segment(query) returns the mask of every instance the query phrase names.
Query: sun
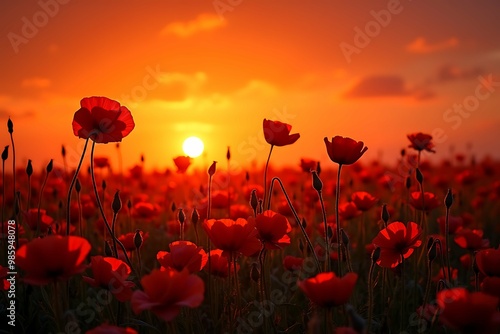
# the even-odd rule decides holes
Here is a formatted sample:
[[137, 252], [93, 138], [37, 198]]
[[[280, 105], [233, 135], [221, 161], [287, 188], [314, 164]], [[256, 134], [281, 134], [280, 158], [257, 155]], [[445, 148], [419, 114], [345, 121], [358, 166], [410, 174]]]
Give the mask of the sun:
[[194, 136], [190, 137], [188, 137], [183, 143], [183, 150], [186, 155], [192, 158], [195, 158], [199, 156], [203, 153], [204, 147], [203, 141], [199, 138]]

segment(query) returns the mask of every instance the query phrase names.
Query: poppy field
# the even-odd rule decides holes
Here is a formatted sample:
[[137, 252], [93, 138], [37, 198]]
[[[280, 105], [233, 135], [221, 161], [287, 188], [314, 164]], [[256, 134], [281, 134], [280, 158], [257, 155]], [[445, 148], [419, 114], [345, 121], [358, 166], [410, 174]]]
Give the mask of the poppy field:
[[161, 172], [145, 170], [143, 160], [127, 171], [112, 165], [109, 158], [98, 153], [101, 145], [114, 145], [120, 155], [120, 144], [136, 128], [132, 110], [107, 97], [85, 97], [75, 109], [71, 130], [84, 144], [77, 168], [67, 168], [64, 145], [59, 159], [65, 163], [56, 167], [51, 159], [43, 170], [34, 170], [30, 159], [24, 167], [15, 161], [16, 119], [8, 119], [2, 160], [2, 226], [0, 274], [2, 294], [0, 333], [401, 333], [500, 333], [500, 237], [498, 219], [500, 212], [500, 162], [487, 158], [479, 160], [472, 155], [459, 153], [432, 163], [426, 158], [440, 155], [430, 134], [416, 132], [393, 140], [401, 143], [401, 156], [390, 165], [365, 160], [364, 152], [378, 149], [348, 134], [327, 133], [322, 144], [330, 160], [326, 166], [311, 157], [289, 162], [290, 168], [273, 168], [273, 152], [301, 140], [290, 124], [266, 119], [254, 127], [263, 133], [269, 152], [267, 160], [236, 173], [230, 173], [231, 145], [227, 150], [226, 161], [211, 162], [206, 169], [192, 169], [193, 159], [187, 156], [171, 157], [178, 170]]

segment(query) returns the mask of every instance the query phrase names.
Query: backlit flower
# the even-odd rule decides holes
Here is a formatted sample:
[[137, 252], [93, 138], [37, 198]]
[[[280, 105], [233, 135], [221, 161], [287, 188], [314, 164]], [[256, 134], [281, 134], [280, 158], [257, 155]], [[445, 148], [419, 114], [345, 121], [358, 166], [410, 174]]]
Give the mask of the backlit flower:
[[186, 156], [179, 156], [173, 159], [173, 161], [177, 168], [177, 173], [185, 173], [188, 167], [190, 166], [191, 162], [192, 159], [190, 157]]
[[435, 153], [434, 149], [433, 151], [434, 145], [432, 142], [432, 136], [430, 135], [419, 132], [420, 133], [416, 133], [408, 134], [407, 136], [411, 143], [408, 147], [412, 148], [418, 151], [420, 151], [425, 150], [430, 152]]
[[145, 310], [149, 310], [157, 316], [167, 322], [172, 320], [180, 313], [181, 307], [185, 307], [194, 308], [200, 306], [203, 301], [205, 288], [203, 280], [198, 276], [191, 274], [186, 270], [180, 272], [170, 268], [163, 270], [154, 270], [149, 274], [142, 277], [141, 282], [142, 290], [136, 290], [133, 294], [131, 300], [131, 306], [134, 313], [138, 314]]
[[336, 136], [332, 138], [331, 143], [326, 136], [324, 140], [329, 157], [332, 161], [341, 165], [349, 165], [355, 163], [366, 151], [369, 147], [364, 147], [364, 143], [361, 141], [358, 142], [352, 139], [347, 137]]
[[483, 234], [484, 234], [483, 230], [476, 229], [472, 230], [467, 228], [461, 228], [456, 231], [454, 239], [455, 243], [462, 248], [467, 249], [473, 251], [488, 248], [490, 244], [488, 239], [483, 239]]
[[500, 249], [488, 248], [490, 249], [485, 249], [478, 252], [477, 253], [475, 258], [477, 266], [482, 274], [487, 276], [491, 276], [500, 277]]
[[402, 258], [406, 259], [411, 256], [415, 249], [423, 243], [420, 239], [422, 231], [420, 227], [415, 222], [410, 222], [406, 225], [401, 222], [393, 222], [379, 232], [377, 236], [373, 239], [372, 243], [376, 246], [380, 247], [381, 251], [379, 259], [376, 263], [382, 267], [395, 268], [402, 262]]
[[354, 289], [358, 276], [356, 273], [349, 273], [341, 278], [337, 277], [334, 272], [324, 272], [318, 274], [314, 277], [298, 282], [298, 286], [313, 303], [321, 307], [328, 307], [339, 306], [347, 303]]
[[125, 107], [120, 105], [118, 102], [105, 97], [89, 97], [84, 98], [80, 101], [81, 108], [75, 112], [72, 125], [74, 134], [80, 138], [87, 139], [91, 139], [97, 143], [119, 142], [133, 130], [135, 126], [133, 118], [129, 110]]
[[361, 191], [357, 191], [352, 194], [351, 197], [352, 200], [358, 209], [362, 211], [367, 211], [373, 207], [377, 202], [377, 198], [376, 198], [367, 192]]
[[422, 192], [418, 191], [410, 193], [410, 205], [417, 210], [429, 212], [442, 205], [435, 195], [435, 194], [428, 192], [424, 192], [424, 196], [422, 200]]
[[24, 245], [19, 248], [16, 253], [16, 265], [20, 267], [25, 273], [23, 278], [24, 282], [34, 285], [45, 285], [58, 280], [65, 280], [76, 274], [80, 273], [85, 270], [86, 266], [84, 262], [91, 248], [90, 244], [86, 239], [75, 236], [66, 236], [52, 235], [39, 239], [35, 239]]
[[181, 271], [186, 268], [191, 273], [197, 272], [203, 269], [207, 262], [208, 258], [206, 252], [200, 247], [189, 241], [176, 241], [169, 244], [170, 252], [164, 251], [159, 251], [157, 254], [157, 260], [164, 268], [172, 268]]
[[288, 124], [277, 121], [273, 121], [265, 119], [263, 121], [263, 127], [264, 135], [266, 142], [272, 145], [277, 146], [283, 146], [292, 144], [296, 142], [300, 138], [300, 134], [290, 134], [292, 126]]
[[278, 249], [290, 244], [290, 237], [286, 234], [291, 232], [292, 228], [286, 217], [271, 210], [268, 210], [263, 213], [256, 216], [256, 218], [251, 217], [249, 220], [254, 220], [258, 233], [258, 237], [267, 249]]

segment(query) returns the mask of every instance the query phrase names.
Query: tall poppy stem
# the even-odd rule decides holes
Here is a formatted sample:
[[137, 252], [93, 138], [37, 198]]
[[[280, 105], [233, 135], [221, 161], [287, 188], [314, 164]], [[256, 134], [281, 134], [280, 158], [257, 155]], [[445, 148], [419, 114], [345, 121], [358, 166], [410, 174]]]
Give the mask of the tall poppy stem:
[[318, 191], [318, 194], [321, 206], [324, 225], [326, 254], [325, 261], [325, 271], [330, 271], [330, 266], [331, 268], [330, 261], [330, 237], [328, 231], [327, 217], [323, 199], [321, 191]]
[[450, 211], [449, 207], [446, 208], [445, 223], [445, 250], [447, 270], [448, 273], [449, 283], [451, 285], [452, 278], [451, 273], [450, 256], [449, 247], [449, 211]]
[[[2, 159], [2, 201], [1, 222], [1, 229], [2, 227], [1, 233], [3, 238], [5, 236], [4, 246], [5, 244], [5, 253], [7, 254], [8, 245], [6, 241], [7, 241], [7, 234], [9, 234], [5, 232], [4, 225], [4, 214], [6, 202], [5, 193], [5, 160]], [[16, 236], [18, 233], [16, 229], [16, 231]]]
[[[264, 207], [266, 207], [266, 199], [267, 191], [266, 193], [267, 187], [267, 175], [270, 158], [274, 147], [274, 145], [271, 145], [271, 146], [268, 157], [266, 163], [264, 173], [264, 191], [263, 195], [264, 197], [263, 199]], [[268, 197], [269, 203], [270, 206], [270, 199], [271, 195], [270, 193]]]
[[338, 247], [337, 251], [338, 257], [338, 274], [340, 278], [342, 275], [342, 239], [340, 233], [340, 229], [339, 208], [340, 184], [340, 180], [342, 164], [339, 164], [338, 172], [337, 176], [336, 193], [336, 202], [335, 209], [336, 219], [337, 239]]
[[36, 235], [39, 236], [40, 232], [41, 205], [42, 201], [43, 194], [48, 178], [50, 171], [47, 171], [41, 187], [39, 197], [37, 211], [37, 226]]
[[72, 191], [74, 187], [80, 170], [83, 162], [88, 144], [89, 138], [87, 138], [85, 142], [85, 143], [79, 163], [76, 170], [69, 187], [68, 192], [66, 209], [67, 211], [66, 219], [67, 225], [66, 235], [70, 235], [70, 216], [71, 218], [70, 211], [71, 199]]
[[123, 252], [127, 262], [131, 269], [133, 266], [128, 256], [126, 249], [122, 243], [117, 239], [110, 226], [105, 215], [104, 211], [99, 195], [95, 179], [94, 168], [94, 159], [95, 141], [93, 141], [91, 149], [91, 157], [90, 155], [91, 163], [91, 168], [90, 168], [92, 183], [97, 204], [104, 221], [105, 225], [107, 229], [114, 241], [119, 245]]
[[404, 313], [404, 308], [406, 299], [405, 282], [405, 260], [403, 255], [401, 253], [401, 290], [402, 294], [401, 301], [401, 310], [400, 316], [401, 314], [400, 321], [401, 321], [400, 326], [400, 332], [402, 332], [403, 326], [403, 320], [405, 312]]

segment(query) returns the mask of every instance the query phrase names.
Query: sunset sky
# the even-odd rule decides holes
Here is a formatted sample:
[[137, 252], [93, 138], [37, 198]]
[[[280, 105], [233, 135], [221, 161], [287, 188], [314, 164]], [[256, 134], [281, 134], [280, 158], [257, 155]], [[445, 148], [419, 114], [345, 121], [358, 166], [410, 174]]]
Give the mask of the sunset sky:
[[[231, 147], [233, 163], [245, 166], [254, 161], [264, 164], [269, 148], [263, 139], [262, 122], [264, 118], [290, 123], [302, 137], [292, 146], [276, 148], [272, 160], [276, 165], [297, 165], [301, 157], [317, 159], [329, 165], [323, 138], [341, 135], [364, 141], [369, 148], [365, 160], [380, 158], [391, 163], [409, 143], [405, 135], [412, 132], [425, 132], [435, 135], [437, 159], [449, 157], [452, 144], [457, 152], [467, 152], [468, 144], [479, 158], [489, 153], [499, 159], [500, 123], [500, 1], [382, 1], [226, 0], [214, 1], [42, 0], [38, 1], [2, 1], [0, 5], [1, 38], [0, 122], [5, 125], [9, 115], [14, 122], [18, 162], [24, 166], [28, 158], [41, 169], [52, 158], [61, 162], [61, 145], [66, 145], [71, 165], [75, 166], [85, 141], [72, 135], [71, 121], [82, 97], [98, 95], [114, 99], [131, 109], [137, 127], [122, 143], [125, 166], [132, 166], [144, 153], [147, 168], [173, 167], [172, 158], [182, 154], [182, 141], [189, 136], [199, 136], [205, 143], [205, 161], [224, 161], [227, 147]], [[96, 155], [108, 155], [116, 162], [114, 145], [98, 145]], [[6, 126], [0, 134], [0, 145], [10, 145]]]

